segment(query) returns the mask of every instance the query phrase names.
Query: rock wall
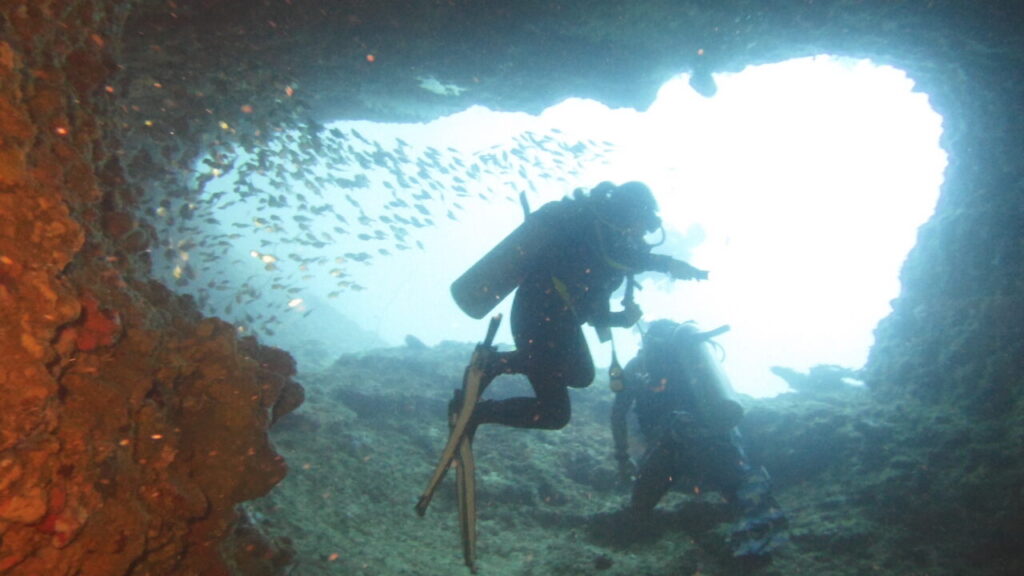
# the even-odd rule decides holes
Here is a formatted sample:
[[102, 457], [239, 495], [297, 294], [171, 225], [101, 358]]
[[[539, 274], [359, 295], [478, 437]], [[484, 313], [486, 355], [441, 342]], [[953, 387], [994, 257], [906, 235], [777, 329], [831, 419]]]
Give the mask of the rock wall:
[[[146, 252], [150, 233], [130, 215], [137, 193], [121, 177], [118, 149], [109, 146], [107, 125], [114, 95], [109, 83], [119, 57], [121, 30], [132, 3], [84, 1], [5, 1], [0, 14], [0, 341], [0, 547], [0, 572], [7, 574], [226, 574], [232, 565], [256, 566], [245, 573], [271, 573], [286, 562], [288, 553], [250, 533], [234, 531], [236, 503], [263, 495], [286, 474], [286, 466], [267, 440], [271, 420], [300, 404], [303, 390], [290, 379], [295, 367], [288, 355], [237, 338], [233, 326], [199, 316], [192, 305], [147, 279]], [[246, 549], [262, 554], [253, 561]]]

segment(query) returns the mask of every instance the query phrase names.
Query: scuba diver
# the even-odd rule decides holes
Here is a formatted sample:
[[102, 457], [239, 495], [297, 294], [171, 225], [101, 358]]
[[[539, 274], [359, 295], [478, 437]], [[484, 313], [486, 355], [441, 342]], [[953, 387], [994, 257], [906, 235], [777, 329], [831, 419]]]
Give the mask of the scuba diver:
[[[713, 352], [712, 338], [728, 330], [728, 325], [702, 333], [693, 322], [679, 323], [668, 320], [657, 320], [649, 325], [643, 335], [641, 351], [624, 368], [616, 393], [611, 419], [615, 458], [622, 478], [633, 482], [629, 513], [635, 521], [650, 515], [659, 501], [670, 488], [684, 479], [700, 489], [718, 490], [741, 517], [731, 531], [730, 545], [734, 558], [767, 558], [772, 551], [787, 540], [787, 519], [772, 495], [770, 479], [764, 467], [753, 468], [748, 464], [737, 428], [744, 411], [735, 398], [728, 380]], [[627, 413], [633, 406], [646, 449], [637, 467], [628, 454]]]
[[[585, 322], [595, 327], [606, 341], [609, 327], [631, 327], [643, 314], [631, 297], [623, 301], [624, 310], [611, 312], [609, 298], [628, 276], [647, 271], [664, 272], [678, 279], [706, 279], [707, 273], [670, 256], [653, 254], [644, 237], [662, 228], [656, 200], [647, 186], [637, 181], [616, 186], [605, 181], [587, 194], [578, 189], [573, 197], [550, 203], [527, 217], [527, 221], [453, 284], [452, 292], [457, 303], [471, 316], [481, 317], [495, 307], [502, 292], [495, 290], [495, 277], [514, 281], [518, 287], [511, 310], [511, 327], [516, 350], [495, 355], [490, 377], [503, 373], [526, 374], [536, 396], [484, 401], [477, 405], [470, 426], [492, 423], [525, 428], [560, 429], [569, 422], [571, 413], [567, 387], [582, 388], [594, 381], [594, 365], [581, 327]], [[501, 286], [506, 294], [515, 286], [510, 283]]]
[[[649, 188], [641, 182], [629, 182], [618, 186], [606, 181], [588, 191], [577, 189], [571, 197], [546, 204], [531, 214], [527, 211], [525, 222], [454, 282], [450, 291], [459, 307], [473, 318], [482, 318], [516, 288], [511, 312], [511, 328], [516, 350], [498, 353], [491, 343], [501, 315], [493, 317], [485, 341], [477, 346], [464, 377], [462, 390], [457, 390], [449, 408], [450, 436], [440, 461], [415, 510], [424, 515], [436, 487], [453, 461], [459, 461], [457, 484], [467, 566], [473, 567], [472, 554], [472, 512], [472, 470], [470, 445], [477, 426], [492, 423], [522, 428], [561, 429], [571, 420], [569, 387], [583, 388], [591, 384], [596, 373], [581, 325], [594, 325], [602, 341], [610, 339], [610, 327], [631, 327], [643, 314], [632, 298], [633, 274], [649, 271], [663, 272], [677, 279], [707, 279], [707, 273], [671, 256], [654, 254], [644, 237], [661, 229], [657, 203]], [[499, 374], [525, 374], [536, 396], [478, 401], [485, 388]], [[610, 295], [628, 278], [628, 283], [622, 311], [611, 312]]]

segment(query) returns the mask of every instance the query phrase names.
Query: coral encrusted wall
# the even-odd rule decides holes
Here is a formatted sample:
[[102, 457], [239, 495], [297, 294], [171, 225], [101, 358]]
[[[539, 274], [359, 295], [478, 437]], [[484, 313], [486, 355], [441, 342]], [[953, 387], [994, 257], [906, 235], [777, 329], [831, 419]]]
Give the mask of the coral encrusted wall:
[[232, 565], [245, 563], [248, 573], [271, 572], [286, 561], [289, 552], [246, 531], [235, 532], [235, 504], [264, 494], [286, 474], [285, 464], [268, 443], [270, 421], [301, 403], [303, 390], [290, 379], [295, 367], [288, 355], [236, 337], [233, 326], [199, 316], [189, 302], [148, 281], [145, 254], [149, 233], [130, 216], [135, 193], [121, 180], [117, 149], [104, 144], [104, 119], [113, 97], [107, 83], [116, 69], [121, 27], [132, 5], [128, 1], [4, 1], [0, 7], [0, 407], [0, 573], [33, 575], [226, 574]]

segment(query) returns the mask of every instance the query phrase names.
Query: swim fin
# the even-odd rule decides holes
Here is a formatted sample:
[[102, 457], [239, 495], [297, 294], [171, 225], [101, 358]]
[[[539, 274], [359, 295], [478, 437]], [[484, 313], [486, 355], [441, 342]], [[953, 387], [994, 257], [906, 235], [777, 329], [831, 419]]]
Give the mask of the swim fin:
[[476, 522], [475, 463], [472, 450], [472, 432], [468, 432], [461, 442], [455, 459], [456, 467], [456, 492], [464, 558], [465, 563], [472, 573], [476, 574]]
[[[484, 378], [493, 378], [494, 374], [488, 374], [487, 369], [496, 353], [492, 343], [501, 320], [501, 313], [492, 317], [485, 340], [476, 346], [469, 364], [464, 372], [463, 385], [461, 392], [461, 406], [457, 407], [454, 423], [450, 423], [450, 434], [446, 445], [441, 454], [440, 459], [428, 484], [418, 501], [415, 508], [418, 515], [424, 516], [437, 488], [456, 457], [461, 445], [469, 432], [469, 423], [478, 401], [489, 381]], [[457, 391], [456, 402], [459, 399]]]

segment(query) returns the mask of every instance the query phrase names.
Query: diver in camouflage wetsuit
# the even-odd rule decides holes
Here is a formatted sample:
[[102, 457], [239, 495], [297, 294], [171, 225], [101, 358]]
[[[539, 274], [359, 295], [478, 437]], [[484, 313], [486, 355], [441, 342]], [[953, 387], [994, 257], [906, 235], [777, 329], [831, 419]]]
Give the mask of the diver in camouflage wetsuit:
[[[733, 529], [730, 544], [735, 557], [764, 557], [786, 540], [786, 517], [771, 494], [770, 480], [764, 467], [752, 468], [747, 461], [736, 426], [742, 417], [742, 409], [732, 397], [731, 389], [715, 358], [710, 355], [710, 339], [717, 331], [701, 333], [693, 323], [680, 324], [669, 320], [659, 320], [650, 324], [643, 337], [643, 349], [624, 368], [622, 387], [617, 393], [612, 411], [612, 428], [616, 458], [623, 480], [634, 477], [630, 511], [639, 518], [650, 513], [668, 490], [680, 482], [705, 490], [717, 490], [735, 507], [741, 517]], [[637, 467], [628, 455], [627, 412], [634, 407], [646, 450]]]

